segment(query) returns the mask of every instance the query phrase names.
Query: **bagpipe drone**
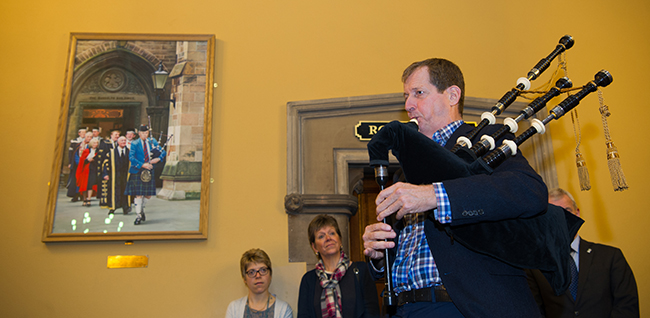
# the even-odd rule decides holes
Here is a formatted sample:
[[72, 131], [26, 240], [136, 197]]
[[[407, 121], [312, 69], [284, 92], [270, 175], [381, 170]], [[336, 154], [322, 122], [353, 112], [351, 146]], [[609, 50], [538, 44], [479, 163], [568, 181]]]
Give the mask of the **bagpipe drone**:
[[[166, 146], [169, 141], [173, 138], [173, 133], [168, 137], [163, 145], [160, 144], [163, 134], [161, 130], [157, 143], [151, 142], [150, 144], [153, 146], [151, 150], [151, 156], [150, 160], [163, 157], [166, 153]], [[153, 176], [151, 170], [143, 169], [141, 175], [141, 180], [144, 182], [150, 182]], [[148, 118], [149, 128], [151, 131], [151, 120], [149, 115]], [[153, 132], [152, 135], [148, 138], [154, 141], [153, 136]]]

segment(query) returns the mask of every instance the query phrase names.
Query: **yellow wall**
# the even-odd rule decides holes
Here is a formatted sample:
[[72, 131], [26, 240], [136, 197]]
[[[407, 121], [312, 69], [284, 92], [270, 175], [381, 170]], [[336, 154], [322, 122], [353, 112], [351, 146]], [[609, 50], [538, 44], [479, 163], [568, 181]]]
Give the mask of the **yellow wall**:
[[[1, 172], [0, 191], [0, 317], [112, 317], [121, 315], [147, 317], [222, 317], [228, 302], [245, 294], [245, 288], [238, 273], [238, 259], [243, 251], [254, 246], [265, 249], [273, 259], [275, 270], [273, 290], [295, 306], [298, 285], [305, 264], [288, 264], [287, 220], [283, 207], [286, 177], [286, 103], [290, 101], [401, 92], [400, 73], [412, 61], [437, 56], [452, 59], [465, 71], [468, 96], [499, 98], [540, 59], [548, 54], [563, 34], [573, 34], [577, 44], [568, 52], [569, 74], [576, 85], [587, 83], [600, 68], [608, 69], [616, 80], [603, 94], [612, 111], [609, 123], [631, 189], [621, 193], [613, 193], [605, 160], [604, 140], [595, 93], [585, 99], [581, 107], [583, 147], [590, 170], [593, 190], [579, 193], [573, 156], [574, 140], [570, 119], [551, 124], [560, 185], [574, 192], [587, 222], [581, 233], [585, 238], [621, 247], [635, 272], [643, 311], [648, 309], [650, 286], [648, 212], [649, 199], [647, 134], [642, 131], [650, 116], [645, 96], [650, 68], [650, 1], [550, 1], [540, 2], [490, 1], [318, 1], [183, 1], [119, 0], [98, 2], [73, 0], [51, 1], [1, 1], [0, 6], [0, 97]], [[219, 84], [214, 101], [212, 175], [215, 181], [210, 190], [209, 240], [185, 242], [137, 242], [129, 247], [118, 242], [49, 244], [40, 242], [70, 32], [151, 33], [184, 33], [215, 34], [217, 39], [215, 79]], [[106, 270], [106, 256], [118, 254], [150, 255], [148, 269]], [[549, 73], [536, 83], [549, 79]]]

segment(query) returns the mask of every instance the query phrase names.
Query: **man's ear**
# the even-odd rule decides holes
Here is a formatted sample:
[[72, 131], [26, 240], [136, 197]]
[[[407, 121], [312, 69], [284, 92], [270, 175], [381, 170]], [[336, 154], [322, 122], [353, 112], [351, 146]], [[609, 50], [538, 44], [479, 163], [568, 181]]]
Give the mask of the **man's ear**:
[[458, 86], [454, 85], [453, 85], [444, 90], [446, 91], [451, 105], [453, 106], [458, 104], [460, 100], [461, 96], [461, 90]]

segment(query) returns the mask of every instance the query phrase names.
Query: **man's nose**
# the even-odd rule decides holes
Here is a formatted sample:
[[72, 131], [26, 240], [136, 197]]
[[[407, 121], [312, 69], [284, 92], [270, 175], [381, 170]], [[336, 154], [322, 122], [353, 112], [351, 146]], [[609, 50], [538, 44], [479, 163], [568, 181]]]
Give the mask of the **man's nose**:
[[415, 101], [414, 103], [410, 97], [407, 97], [405, 101], [405, 109], [408, 113], [409, 112], [414, 110], [416, 106]]

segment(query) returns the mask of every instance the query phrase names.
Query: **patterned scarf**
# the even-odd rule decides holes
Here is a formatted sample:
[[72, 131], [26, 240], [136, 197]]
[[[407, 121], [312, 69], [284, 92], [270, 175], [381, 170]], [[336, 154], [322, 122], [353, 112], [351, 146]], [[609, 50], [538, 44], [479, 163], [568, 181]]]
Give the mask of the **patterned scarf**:
[[320, 280], [320, 284], [323, 289], [321, 296], [321, 309], [323, 318], [342, 318], [341, 309], [341, 293], [339, 285], [339, 281], [345, 274], [351, 263], [343, 251], [341, 251], [341, 256], [338, 264], [334, 272], [330, 277], [326, 274], [322, 259], [316, 264], [316, 273]]

